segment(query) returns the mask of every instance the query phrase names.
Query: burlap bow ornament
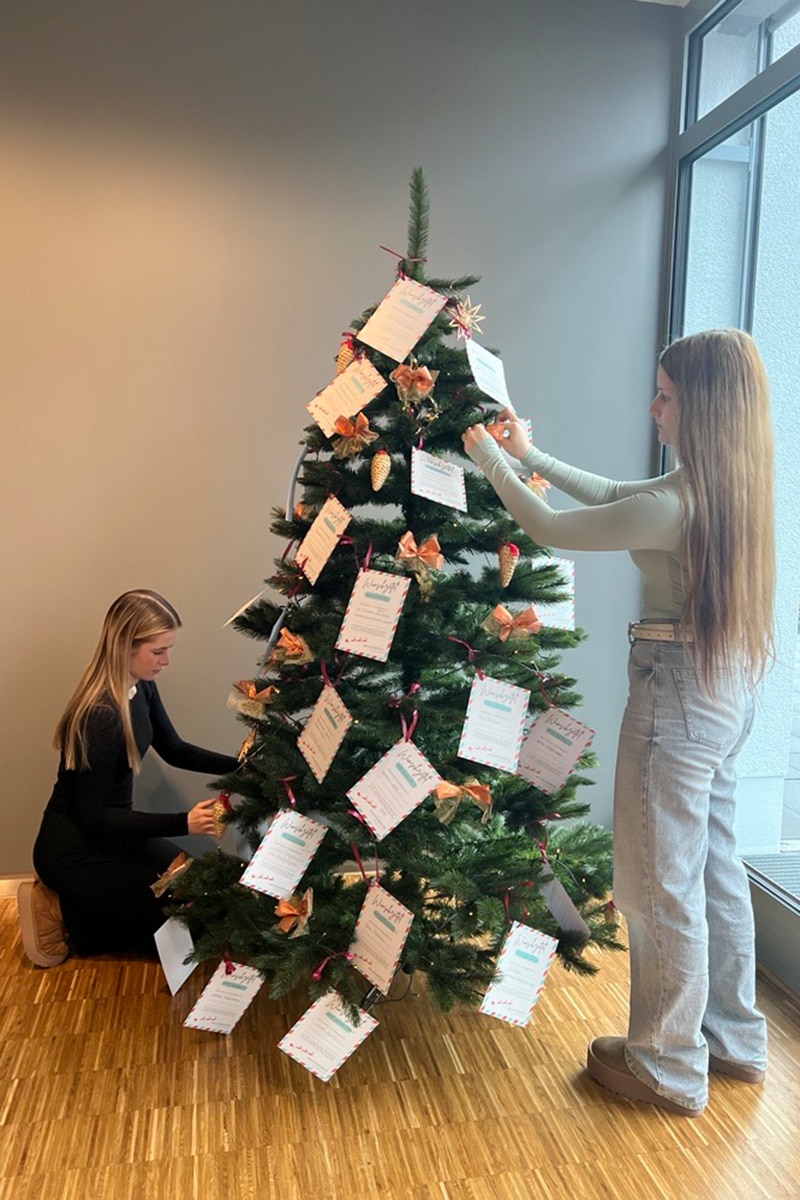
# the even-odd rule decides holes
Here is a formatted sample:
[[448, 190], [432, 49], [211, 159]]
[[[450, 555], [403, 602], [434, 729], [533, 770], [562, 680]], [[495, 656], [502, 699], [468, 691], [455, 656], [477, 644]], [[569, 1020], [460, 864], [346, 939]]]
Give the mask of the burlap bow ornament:
[[377, 439], [378, 434], [370, 429], [368, 419], [360, 412], [353, 420], [345, 417], [338, 417], [333, 425], [338, 436], [333, 440], [333, 454], [339, 458], [349, 458], [359, 453], [368, 445]]
[[459, 785], [444, 781], [437, 786], [434, 792], [434, 804], [437, 817], [444, 824], [449, 824], [454, 818], [462, 800], [468, 799], [482, 811], [482, 823], [486, 822], [491, 814], [492, 800], [489, 788], [473, 779]]
[[438, 369], [432, 372], [425, 366], [414, 367], [407, 364], [401, 364], [391, 374], [389, 378], [395, 384], [399, 397], [406, 406], [428, 397], [431, 393], [439, 373]]
[[288, 933], [291, 938], [303, 936], [309, 932], [307, 926], [313, 911], [313, 891], [310, 887], [302, 896], [296, 894], [288, 899], [280, 899], [275, 909], [275, 915], [279, 917], [278, 928], [281, 932]]
[[542, 625], [532, 605], [513, 616], [503, 605], [498, 604], [486, 618], [482, 626], [487, 632], [496, 636], [503, 642], [510, 640], [521, 640], [541, 631]]
[[437, 535], [431, 535], [418, 546], [411, 531], [407, 531], [400, 539], [395, 561], [404, 568], [414, 574], [423, 597], [427, 598], [433, 586], [432, 573], [440, 571], [444, 563]]

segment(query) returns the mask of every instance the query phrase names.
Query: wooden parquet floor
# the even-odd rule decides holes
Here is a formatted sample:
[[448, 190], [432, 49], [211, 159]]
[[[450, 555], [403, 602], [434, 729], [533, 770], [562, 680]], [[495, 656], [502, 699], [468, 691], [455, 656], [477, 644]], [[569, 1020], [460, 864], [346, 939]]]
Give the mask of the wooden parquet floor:
[[522, 1031], [468, 1010], [439, 1014], [415, 982], [403, 1002], [380, 1004], [373, 1010], [381, 1025], [332, 1081], [324, 1085], [276, 1049], [276, 1043], [305, 1006], [299, 997], [276, 1003], [262, 992], [231, 1036], [185, 1030], [181, 1023], [208, 973], [199, 969], [175, 998], [170, 998], [156, 964], [112, 958], [70, 961], [50, 971], [34, 970], [21, 955], [13, 900], [0, 901], [0, 1200], [367, 1200], [786, 1200], [800, 1198], [800, 1011], [769, 983], [761, 983], [760, 998], [771, 1028], [771, 1068], [763, 1088], [713, 1076], [709, 1108], [698, 1121], [615, 1099], [595, 1086], [583, 1071], [586, 1042], [594, 1035], [624, 1031], [627, 988], [627, 957], [601, 955], [601, 973], [588, 981], [554, 968], [528, 1028]]

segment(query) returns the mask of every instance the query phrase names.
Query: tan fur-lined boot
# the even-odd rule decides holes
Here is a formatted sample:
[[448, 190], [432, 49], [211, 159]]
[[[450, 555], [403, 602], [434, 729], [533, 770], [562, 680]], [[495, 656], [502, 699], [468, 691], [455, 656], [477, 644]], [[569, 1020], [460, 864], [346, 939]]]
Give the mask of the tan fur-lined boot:
[[33, 964], [40, 967], [50, 967], [62, 963], [69, 955], [66, 929], [63, 921], [58, 895], [37, 879], [20, 884], [17, 894], [18, 915], [24, 951]]

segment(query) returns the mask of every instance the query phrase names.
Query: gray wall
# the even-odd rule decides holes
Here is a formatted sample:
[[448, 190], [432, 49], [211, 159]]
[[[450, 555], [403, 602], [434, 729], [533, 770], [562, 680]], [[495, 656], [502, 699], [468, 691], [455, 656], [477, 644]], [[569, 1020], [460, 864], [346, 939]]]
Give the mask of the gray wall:
[[[3, 278], [0, 347], [4, 417], [2, 489], [2, 821], [0, 875], [27, 871], [32, 841], [56, 766], [50, 732], [93, 645], [101, 615], [114, 595], [131, 586], [153, 586], [173, 600], [186, 622], [162, 690], [181, 733], [222, 750], [236, 748], [240, 733], [224, 703], [230, 680], [253, 672], [254, 647], [221, 625], [260, 586], [276, 548], [268, 531], [268, 508], [281, 501], [309, 398], [329, 380], [340, 330], [391, 283], [393, 264], [377, 245], [404, 246], [409, 170], [424, 165], [434, 200], [430, 268], [438, 274], [478, 271], [487, 342], [501, 347], [516, 404], [533, 418], [537, 442], [554, 454], [616, 477], [637, 477], [650, 470], [652, 447], [647, 409], [657, 348], [668, 130], [677, 10], [623, 0], [434, 0], [266, 3], [144, 0], [124, 5], [79, 0], [6, 4], [0, 60], [0, 257]], [[625, 555], [579, 556], [577, 567], [577, 617], [591, 637], [567, 659], [585, 695], [584, 719], [599, 730], [595, 817], [608, 821], [616, 728], [624, 699], [625, 622], [637, 612], [638, 580]], [[153, 762], [140, 780], [140, 804], [170, 806], [203, 797], [203, 779], [175, 775]]]

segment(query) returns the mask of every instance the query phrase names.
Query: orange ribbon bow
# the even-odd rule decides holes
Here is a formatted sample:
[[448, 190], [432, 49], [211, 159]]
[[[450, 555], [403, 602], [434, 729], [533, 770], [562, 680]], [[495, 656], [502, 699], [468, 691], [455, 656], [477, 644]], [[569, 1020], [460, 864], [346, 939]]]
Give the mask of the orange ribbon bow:
[[376, 440], [378, 434], [370, 429], [368, 420], [363, 413], [358, 413], [354, 420], [341, 416], [335, 419], [334, 429], [340, 436], [334, 439], [333, 447], [335, 456], [341, 458], [350, 457], [358, 453], [367, 445]]
[[182, 876], [189, 868], [194, 860], [182, 850], [172, 861], [164, 872], [150, 886], [155, 896], [160, 897], [171, 888], [174, 882]]
[[514, 640], [522, 639], [538, 632], [543, 627], [532, 605], [514, 616], [503, 606], [498, 604], [483, 622], [483, 628], [488, 632], [494, 634], [503, 642], [509, 639]]
[[278, 641], [271, 651], [266, 666], [272, 666], [289, 661], [293, 665], [301, 665], [312, 661], [313, 655], [305, 639], [283, 627], [280, 631]]
[[[240, 680], [234, 682], [227, 701], [227, 706], [235, 711], [256, 719], [263, 718], [266, 707], [274, 694], [278, 694], [279, 689], [272, 684], [258, 691], [253, 681], [249, 680]], [[243, 747], [240, 751], [240, 761], [246, 752]]]
[[245, 695], [248, 699], [264, 703], [270, 699], [272, 695], [277, 690], [273, 685], [268, 686], [258, 691], [253, 681], [247, 680], [234, 681], [233, 687]]
[[309, 653], [308, 645], [302, 637], [294, 634], [285, 628], [281, 628], [278, 641], [278, 645], [285, 653], [287, 657], [295, 657], [307, 654]]
[[428, 396], [433, 389], [439, 370], [432, 372], [425, 366], [413, 368], [407, 364], [401, 364], [390, 374], [390, 380], [395, 383], [398, 393], [405, 404]]
[[431, 535], [422, 544], [418, 546], [411, 531], [407, 531], [401, 538], [398, 544], [397, 561], [414, 571], [430, 569], [440, 571], [444, 562], [444, 557], [441, 553], [438, 539], [436, 535]]
[[444, 781], [436, 787], [434, 795], [434, 803], [437, 816], [442, 823], [449, 824], [454, 818], [459, 805], [462, 799], [469, 798], [482, 812], [482, 824], [487, 821], [491, 812], [492, 802], [491, 794], [488, 786], [480, 784], [474, 778], [462, 785], [458, 785]]
[[280, 899], [275, 909], [275, 915], [279, 917], [278, 928], [281, 932], [288, 933], [296, 926], [290, 936], [293, 938], [302, 936], [308, 932], [307, 925], [313, 911], [313, 890], [309, 888], [302, 897], [296, 895], [288, 899]]

